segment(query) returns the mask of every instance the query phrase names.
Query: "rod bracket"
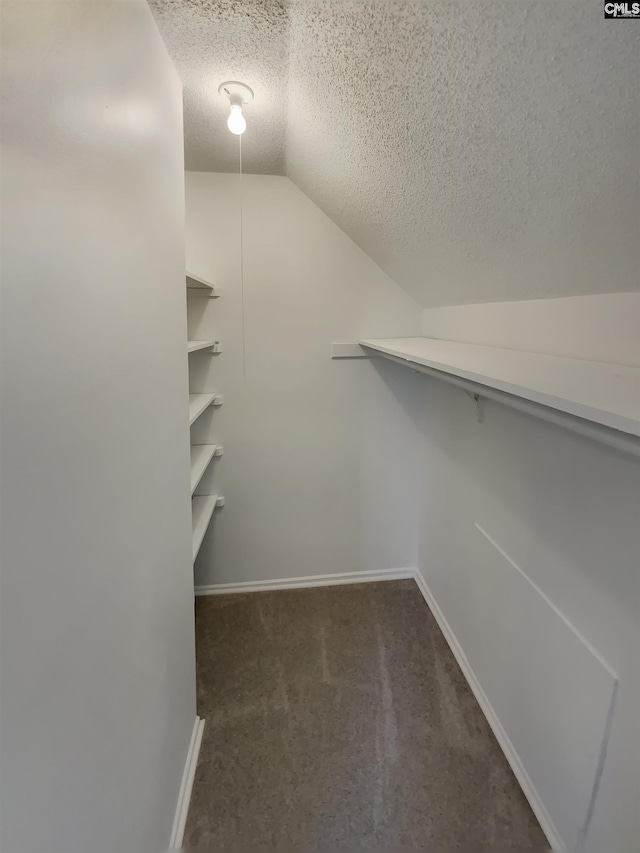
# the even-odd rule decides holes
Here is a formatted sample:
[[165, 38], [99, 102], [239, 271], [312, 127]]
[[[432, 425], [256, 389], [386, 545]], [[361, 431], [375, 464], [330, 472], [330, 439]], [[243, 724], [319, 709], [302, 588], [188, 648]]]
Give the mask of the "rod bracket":
[[473, 398], [475, 405], [475, 418], [476, 422], [480, 423], [484, 423], [484, 398], [478, 393], [473, 393]]

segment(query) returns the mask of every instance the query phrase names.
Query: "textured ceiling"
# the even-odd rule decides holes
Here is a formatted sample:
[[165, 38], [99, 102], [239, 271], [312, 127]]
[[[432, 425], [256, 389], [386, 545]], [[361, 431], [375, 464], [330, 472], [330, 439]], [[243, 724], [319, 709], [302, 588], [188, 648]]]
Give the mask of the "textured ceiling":
[[256, 90], [256, 100], [246, 111], [248, 127], [243, 139], [244, 170], [287, 175], [401, 285], [426, 306], [636, 289], [640, 285], [637, 248], [640, 192], [638, 185], [640, 26], [629, 21], [603, 21], [602, 0], [478, 0], [406, 2], [387, 0], [292, 0], [288, 3], [250, 0], [150, 0], [159, 25], [185, 84], [186, 165], [189, 170], [237, 170], [237, 142], [225, 128], [226, 110], [215, 92], [222, 79], [242, 79]]
[[185, 161], [187, 170], [225, 172], [238, 170], [238, 139], [227, 131], [228, 104], [218, 93], [218, 86], [226, 80], [241, 80], [254, 89], [255, 101], [245, 110], [247, 129], [242, 138], [244, 172], [250, 173], [284, 174], [288, 52], [288, 15], [284, 3], [277, 0], [150, 0], [150, 5], [166, 45], [184, 85]]

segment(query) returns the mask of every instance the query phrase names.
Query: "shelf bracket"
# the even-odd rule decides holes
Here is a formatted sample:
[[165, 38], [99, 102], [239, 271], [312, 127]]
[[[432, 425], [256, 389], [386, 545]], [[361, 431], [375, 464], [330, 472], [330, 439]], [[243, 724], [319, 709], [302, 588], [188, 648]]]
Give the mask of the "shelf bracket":
[[484, 419], [484, 401], [480, 394], [474, 392], [473, 397], [475, 404], [475, 420], [479, 423], [483, 423]]
[[484, 423], [484, 399], [480, 393], [463, 388], [465, 393], [474, 403], [474, 416], [477, 423]]

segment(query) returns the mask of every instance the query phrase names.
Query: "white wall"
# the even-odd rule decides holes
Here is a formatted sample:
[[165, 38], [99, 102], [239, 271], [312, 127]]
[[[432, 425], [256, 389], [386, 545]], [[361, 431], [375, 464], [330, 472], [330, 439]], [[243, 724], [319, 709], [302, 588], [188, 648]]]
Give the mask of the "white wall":
[[422, 333], [428, 337], [520, 350], [640, 367], [640, 293], [613, 293], [561, 298], [478, 304], [425, 309], [422, 314]]
[[[434, 599], [538, 793], [546, 812], [569, 849], [575, 849], [586, 831], [585, 850], [631, 851], [640, 845], [640, 829], [637, 805], [640, 795], [638, 735], [640, 731], [640, 536], [637, 528], [640, 506], [640, 467], [636, 459], [486, 401], [483, 424], [475, 422], [472, 403], [464, 393], [435, 380], [423, 378], [420, 394], [424, 401], [424, 454], [420, 570]], [[424, 333], [441, 337], [627, 363], [637, 362], [637, 297], [625, 294], [513, 304], [477, 305], [424, 311]], [[607, 752], [600, 778], [597, 766]]]
[[2, 655], [1, 756], [2, 850], [12, 853], [161, 850], [167, 847], [195, 713], [194, 652], [188, 455], [181, 88], [145, 2], [9, 2], [2, 3], [2, 472]]
[[223, 443], [224, 455], [202, 481], [200, 492], [224, 492], [228, 504], [217, 512], [196, 564], [196, 583], [200, 585], [415, 566], [417, 477], [412, 450], [416, 439], [414, 376], [390, 363], [375, 370], [368, 360], [331, 361], [331, 342], [370, 335], [419, 333], [419, 307], [402, 291], [285, 177], [249, 176], [242, 177], [246, 377], [243, 373], [240, 277], [240, 178], [232, 174], [186, 173], [187, 267], [195, 273], [215, 278], [223, 294], [207, 311], [191, 296], [190, 337], [219, 337], [225, 349], [220, 356], [191, 355], [192, 388], [222, 392], [224, 407], [210, 411], [193, 428], [194, 441]]

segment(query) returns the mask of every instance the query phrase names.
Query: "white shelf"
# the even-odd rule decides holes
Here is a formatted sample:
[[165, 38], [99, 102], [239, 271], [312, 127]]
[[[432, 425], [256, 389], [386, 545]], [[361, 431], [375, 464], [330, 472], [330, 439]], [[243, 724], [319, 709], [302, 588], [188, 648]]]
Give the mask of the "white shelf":
[[195, 275], [192, 273], [186, 272], [186, 283], [187, 289], [204, 291], [209, 295], [217, 298], [220, 294], [219, 290], [216, 285], [199, 276]]
[[199, 416], [214, 402], [215, 394], [189, 394], [189, 424], [192, 425]]
[[640, 369], [626, 366], [426, 338], [363, 339], [360, 344], [395, 360], [406, 361], [408, 365], [420, 365], [486, 386], [634, 436], [640, 436]]
[[214, 347], [217, 342], [213, 341], [194, 340], [192, 341], [188, 341], [188, 354], [196, 351]]
[[218, 499], [218, 495], [206, 495], [192, 498], [192, 549], [193, 561], [196, 558], [217, 503]]
[[201, 445], [191, 445], [191, 493], [192, 496], [216, 451], [218, 445], [212, 445], [205, 444]]

